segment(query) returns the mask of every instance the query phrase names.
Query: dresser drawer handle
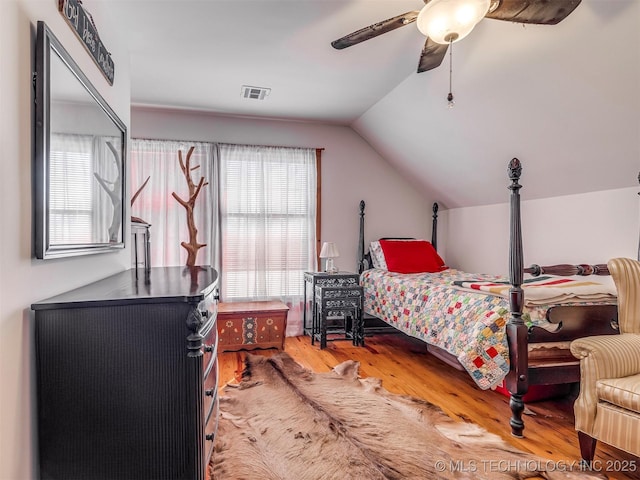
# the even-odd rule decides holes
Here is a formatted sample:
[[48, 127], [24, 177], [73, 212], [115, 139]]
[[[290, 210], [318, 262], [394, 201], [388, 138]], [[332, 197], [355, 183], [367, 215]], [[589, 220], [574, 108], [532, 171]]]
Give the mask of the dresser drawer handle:
[[209, 390], [205, 390], [205, 395], [208, 396], [214, 396], [215, 389], [207, 389]]
[[213, 441], [215, 436], [212, 432], [211, 434], [206, 434], [206, 436], [205, 437], [207, 441]]

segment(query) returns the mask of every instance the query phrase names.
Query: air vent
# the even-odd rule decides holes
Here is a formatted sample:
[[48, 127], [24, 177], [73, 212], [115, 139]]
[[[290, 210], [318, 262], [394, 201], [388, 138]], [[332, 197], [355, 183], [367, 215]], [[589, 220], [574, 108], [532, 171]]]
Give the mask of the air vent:
[[241, 94], [243, 98], [251, 99], [262, 100], [270, 94], [271, 89], [269, 88], [250, 86], [243, 85], [241, 90]]

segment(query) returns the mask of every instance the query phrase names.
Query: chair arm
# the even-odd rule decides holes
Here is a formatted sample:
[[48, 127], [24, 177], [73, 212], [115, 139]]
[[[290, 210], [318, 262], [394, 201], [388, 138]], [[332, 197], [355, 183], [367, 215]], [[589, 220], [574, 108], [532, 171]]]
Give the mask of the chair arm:
[[640, 373], [640, 334], [621, 334], [619, 335], [609, 335], [586, 337], [575, 340], [571, 343], [570, 349], [573, 355], [580, 360], [586, 360], [592, 370], [590, 376], [594, 380], [605, 378], [620, 378]]
[[612, 378], [620, 378], [640, 373], [640, 334], [621, 334], [586, 337], [575, 340], [571, 343], [570, 349], [573, 355], [580, 360], [580, 370], [581, 374], [580, 393], [574, 405], [576, 429], [591, 434], [595, 418], [598, 400], [596, 390], [596, 382], [601, 379]]

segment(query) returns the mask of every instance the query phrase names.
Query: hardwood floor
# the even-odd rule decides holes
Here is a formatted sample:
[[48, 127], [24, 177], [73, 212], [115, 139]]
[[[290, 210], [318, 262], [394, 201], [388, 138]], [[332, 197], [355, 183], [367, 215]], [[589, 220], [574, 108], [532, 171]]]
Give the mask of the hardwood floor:
[[[515, 447], [557, 462], [557, 469], [580, 460], [577, 436], [573, 426], [573, 397], [569, 396], [559, 399], [528, 404], [525, 417], [525, 439], [518, 439], [511, 436], [508, 422], [510, 414], [507, 397], [493, 391], [481, 391], [466, 373], [455, 369], [427, 353], [423, 343], [400, 334], [388, 334], [367, 337], [365, 347], [355, 347], [348, 341], [330, 342], [326, 349], [320, 351], [317, 345], [311, 346], [309, 337], [303, 336], [286, 338], [284, 350], [303, 366], [316, 372], [330, 371], [335, 365], [350, 359], [360, 361], [360, 376], [365, 377], [374, 376], [382, 379], [384, 388], [391, 392], [419, 397], [437, 405], [450, 416], [456, 419], [473, 422], [498, 435]], [[598, 443], [594, 465], [610, 479], [623, 480], [640, 479], [640, 459], [602, 443]], [[242, 372], [244, 359], [247, 352], [225, 352], [219, 354], [220, 386], [238, 381]], [[273, 349], [248, 352], [268, 356], [279, 352]]]

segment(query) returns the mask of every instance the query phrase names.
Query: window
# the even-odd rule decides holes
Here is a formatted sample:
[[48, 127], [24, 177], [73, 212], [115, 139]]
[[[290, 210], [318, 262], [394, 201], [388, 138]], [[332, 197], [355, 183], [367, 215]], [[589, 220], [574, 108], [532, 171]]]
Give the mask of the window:
[[220, 196], [222, 279], [222, 298], [228, 300], [281, 298], [303, 297], [303, 272], [314, 269], [316, 222], [316, 153], [314, 149], [220, 145]]
[[94, 197], [92, 177], [93, 160], [92, 155], [92, 148], [93, 137], [85, 135], [57, 134], [51, 134], [50, 152], [49, 187], [53, 193], [48, 197], [52, 199], [50, 206], [50, 244], [92, 243], [93, 239], [93, 220], [92, 216]]

